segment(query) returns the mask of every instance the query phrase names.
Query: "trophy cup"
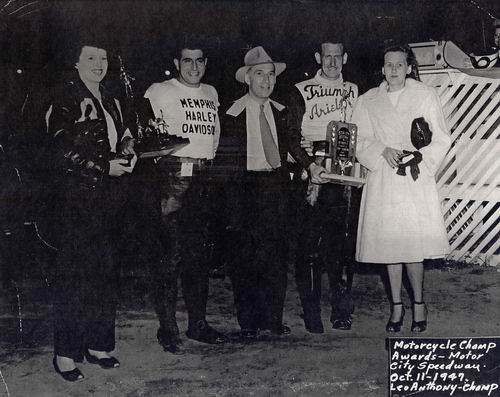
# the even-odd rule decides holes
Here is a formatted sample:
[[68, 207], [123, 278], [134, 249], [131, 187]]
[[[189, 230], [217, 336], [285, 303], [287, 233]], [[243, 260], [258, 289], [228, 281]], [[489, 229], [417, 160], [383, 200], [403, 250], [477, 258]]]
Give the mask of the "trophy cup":
[[321, 175], [325, 178], [330, 179], [332, 183], [348, 185], [359, 187], [365, 183], [366, 179], [363, 174], [361, 166], [356, 161], [357, 127], [355, 124], [337, 121], [331, 121], [327, 126], [327, 140], [323, 142], [315, 142], [315, 156], [325, 156], [325, 167], [328, 171], [328, 174]]

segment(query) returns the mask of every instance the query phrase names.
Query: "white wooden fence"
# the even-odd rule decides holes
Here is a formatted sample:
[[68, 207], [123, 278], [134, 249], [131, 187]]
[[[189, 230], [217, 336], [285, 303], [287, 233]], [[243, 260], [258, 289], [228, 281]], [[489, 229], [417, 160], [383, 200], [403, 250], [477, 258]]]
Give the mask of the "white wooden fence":
[[450, 127], [453, 144], [444, 161], [438, 174], [437, 179], [448, 235], [452, 249], [449, 259], [482, 263], [498, 266], [500, 262], [500, 105], [500, 78], [488, 77], [494, 75], [488, 71], [484, 73], [485, 77], [471, 76], [454, 69], [425, 71], [421, 72], [421, 78], [427, 84], [437, 88]]

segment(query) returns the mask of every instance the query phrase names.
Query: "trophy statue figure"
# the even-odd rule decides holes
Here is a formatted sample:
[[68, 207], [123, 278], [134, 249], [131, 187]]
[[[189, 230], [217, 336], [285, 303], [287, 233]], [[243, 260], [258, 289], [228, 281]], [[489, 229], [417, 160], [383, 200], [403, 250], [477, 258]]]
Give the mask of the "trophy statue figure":
[[[189, 144], [189, 139], [169, 134], [168, 125], [165, 121], [162, 113], [160, 118], [153, 119], [149, 119], [146, 126], [142, 121], [134, 106], [136, 126], [137, 130], [137, 142], [135, 146], [137, 153], [138, 151], [139, 158], [160, 157], [172, 154], [188, 144]], [[128, 102], [134, 105], [134, 95], [132, 87], [132, 81], [135, 80], [127, 71], [121, 56], [118, 56], [120, 67], [120, 79], [123, 85]]]

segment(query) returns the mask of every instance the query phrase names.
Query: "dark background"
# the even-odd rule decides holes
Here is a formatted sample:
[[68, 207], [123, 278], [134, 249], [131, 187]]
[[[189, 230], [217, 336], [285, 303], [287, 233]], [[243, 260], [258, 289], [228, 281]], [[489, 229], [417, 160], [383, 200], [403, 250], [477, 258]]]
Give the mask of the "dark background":
[[[383, 42], [390, 39], [400, 42], [420, 42], [432, 40], [451, 40], [467, 52], [486, 53], [492, 42], [493, 28], [490, 14], [496, 17], [500, 15], [500, 2], [492, 0], [330, 1], [307, 0], [258, 1], [242, 0], [238, 1], [212, 0], [199, 1], [179, 0], [152, 1], [126, 0], [95, 1], [91, 0], [46, 0], [33, 2], [17, 0], [9, 4], [8, 0], [1, 0], [3, 7], [0, 13], [1, 89], [3, 100], [9, 104], [9, 117], [20, 109], [29, 93], [28, 101], [42, 101], [36, 97], [45, 94], [73, 68], [68, 59], [69, 50], [81, 31], [89, 31], [104, 39], [115, 54], [121, 54], [131, 75], [135, 77], [134, 88], [137, 97], [153, 82], [165, 80], [165, 69], [174, 70], [172, 56], [176, 41], [192, 34], [204, 36], [209, 62], [205, 81], [215, 85], [224, 105], [242, 94], [244, 87], [234, 80], [234, 73], [241, 64], [245, 53], [252, 46], [263, 45], [273, 58], [287, 63], [288, 68], [278, 81], [277, 95], [282, 96], [289, 84], [303, 80], [307, 71], [310, 76], [317, 70], [313, 55], [319, 43], [326, 38], [343, 41], [347, 45], [350, 57], [344, 73], [346, 78], [358, 83], [362, 93], [378, 82], [381, 63], [379, 56]], [[106, 82], [108, 86], [118, 88], [117, 61], [113, 60]]]

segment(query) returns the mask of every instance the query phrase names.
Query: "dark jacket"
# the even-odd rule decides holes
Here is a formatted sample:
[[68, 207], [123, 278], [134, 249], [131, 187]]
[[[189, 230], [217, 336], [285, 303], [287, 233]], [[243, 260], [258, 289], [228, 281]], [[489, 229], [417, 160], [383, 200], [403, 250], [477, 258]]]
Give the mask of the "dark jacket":
[[[232, 169], [234, 178], [235, 173], [240, 173], [246, 170], [247, 152], [246, 117], [246, 110], [244, 110], [235, 117], [225, 113], [222, 118], [222, 131], [217, 156], [219, 162], [226, 164]], [[287, 155], [289, 152], [296, 161], [306, 168], [309, 166], [312, 161], [305, 151], [300, 146], [300, 130], [296, 129], [290, 129], [288, 124], [290, 119], [286, 108], [279, 110], [273, 104], [271, 107], [276, 125], [282, 168], [286, 170], [288, 166]]]
[[[94, 190], [102, 183], [109, 173], [109, 162], [115, 155], [111, 152], [104, 112], [99, 102], [91, 93], [78, 77], [62, 86], [55, 94], [48, 114], [49, 168], [57, 179], [85, 189]], [[113, 120], [117, 133], [118, 142], [121, 142], [125, 129], [118, 102], [101, 87], [102, 104]]]
[[[290, 137], [296, 141], [291, 146], [300, 146], [300, 142], [302, 138], [301, 129], [302, 119], [305, 112], [305, 107], [304, 100], [298, 90], [294, 87], [291, 88], [289, 99], [289, 103], [287, 115], [287, 123]], [[291, 153], [294, 158], [303, 168], [307, 169], [314, 160], [314, 156], [310, 156], [304, 151], [296, 151], [296, 153]]]
[[[237, 115], [233, 116], [225, 113], [222, 118], [222, 131], [215, 163], [219, 169], [219, 173], [223, 175], [225, 195], [227, 221], [229, 226], [237, 229], [241, 227], [242, 217], [246, 214], [242, 213], [242, 204], [244, 197], [247, 160], [246, 108]], [[300, 146], [300, 137], [292, 136], [287, 123], [287, 109], [278, 110], [274, 104], [271, 105], [276, 126], [281, 165], [279, 172], [282, 177], [284, 190], [290, 182], [289, 165], [287, 158], [288, 152], [296, 159], [303, 159], [306, 166], [308, 156]]]

